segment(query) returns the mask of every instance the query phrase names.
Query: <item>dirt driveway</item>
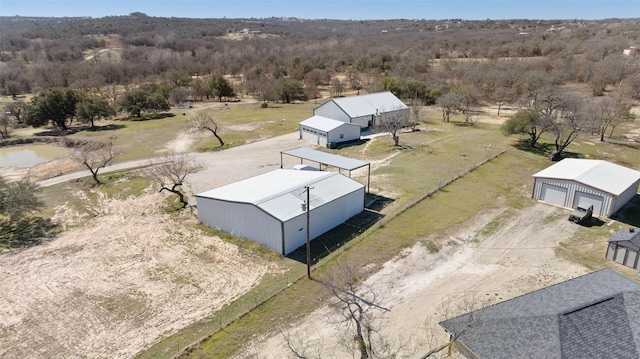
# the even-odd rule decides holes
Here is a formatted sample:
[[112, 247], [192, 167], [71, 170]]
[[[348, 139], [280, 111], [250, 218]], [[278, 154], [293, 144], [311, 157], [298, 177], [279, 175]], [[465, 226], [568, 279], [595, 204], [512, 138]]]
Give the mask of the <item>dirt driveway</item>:
[[[438, 325], [439, 321], [467, 311], [472, 307], [478, 307], [509, 299], [519, 295], [587, 273], [587, 269], [557, 257], [553, 252], [560, 242], [574, 233], [576, 225], [566, 220], [566, 210], [543, 204], [538, 204], [522, 210], [502, 209], [483, 213], [457, 227], [447, 231], [445, 240], [458, 243], [444, 248], [437, 253], [431, 255], [423, 244], [418, 244], [402, 253], [370, 278], [365, 285], [382, 288], [383, 298], [378, 304], [389, 311], [380, 311], [380, 326], [383, 336], [399, 344], [404, 342], [403, 357], [417, 358], [439, 343], [445, 343], [448, 337]], [[309, 347], [308, 352], [314, 353], [314, 347], [322, 347], [322, 357], [350, 357], [336, 341], [337, 333], [342, 332], [331, 319], [336, 317], [326, 305], [286, 330], [294, 342], [301, 337]], [[291, 356], [281, 334], [273, 334], [252, 343], [239, 357], [282, 358]], [[493, 233], [482, 235], [482, 229], [496, 217], [502, 218], [502, 223]]]

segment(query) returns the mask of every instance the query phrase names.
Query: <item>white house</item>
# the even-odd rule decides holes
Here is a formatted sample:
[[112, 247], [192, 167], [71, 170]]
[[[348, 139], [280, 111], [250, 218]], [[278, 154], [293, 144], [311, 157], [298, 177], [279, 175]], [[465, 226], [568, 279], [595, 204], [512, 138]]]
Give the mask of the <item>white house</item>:
[[314, 109], [313, 115], [321, 116], [348, 123], [356, 124], [363, 129], [374, 126], [385, 120], [390, 119], [397, 118], [397, 116], [409, 116], [409, 109], [405, 104], [389, 91], [376, 93], [368, 94], [338, 98], [334, 98]]
[[308, 190], [310, 199], [309, 216], [309, 230], [311, 239], [315, 238], [344, 222], [364, 210], [364, 200], [365, 186], [337, 172], [313, 171], [305, 171], [289, 169], [279, 169], [214, 189], [196, 195], [199, 220], [209, 226], [262, 244], [285, 256], [306, 243], [307, 213], [306, 203]]
[[313, 116], [299, 123], [300, 139], [302, 139], [320, 146], [327, 147], [329, 143], [336, 143], [352, 141], [360, 139], [360, 127], [354, 124], [344, 122], [320, 116]]
[[569, 208], [574, 208], [579, 204], [594, 205], [593, 215], [598, 215], [610, 216], [636, 195], [640, 181], [640, 172], [602, 160], [574, 159], [565, 159], [533, 175], [534, 181], [533, 198], [546, 202]]

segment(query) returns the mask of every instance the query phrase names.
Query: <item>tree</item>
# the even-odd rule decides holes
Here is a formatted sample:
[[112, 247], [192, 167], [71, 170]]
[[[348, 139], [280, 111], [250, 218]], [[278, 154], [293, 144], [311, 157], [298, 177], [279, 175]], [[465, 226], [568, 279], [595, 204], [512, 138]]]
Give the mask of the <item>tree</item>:
[[76, 105], [79, 99], [78, 93], [74, 90], [70, 89], [52, 88], [35, 96], [25, 110], [24, 117], [24, 122], [33, 127], [39, 127], [47, 125], [50, 120], [61, 130], [67, 130], [67, 121], [74, 118]]
[[142, 112], [146, 111], [153, 112], [166, 111], [170, 109], [169, 103], [164, 95], [159, 91], [152, 91], [145, 89], [137, 89], [126, 92], [119, 102], [120, 109], [140, 119]]
[[441, 108], [442, 111], [443, 121], [450, 122], [450, 116], [455, 113], [457, 109], [458, 101], [457, 96], [453, 93], [446, 93], [438, 98], [436, 101], [437, 105]]
[[4, 139], [8, 138], [10, 133], [11, 127], [11, 122], [8, 115], [4, 113], [0, 113], [0, 138]]
[[375, 125], [376, 129], [381, 132], [387, 132], [392, 138], [394, 142], [394, 146], [399, 146], [399, 133], [402, 128], [410, 127], [412, 122], [410, 118], [410, 113], [406, 111], [398, 109], [392, 109], [392, 110], [383, 114]]
[[219, 142], [221, 148], [225, 144], [218, 132], [218, 125], [214, 119], [207, 113], [203, 112], [199, 112], [192, 115], [189, 120], [189, 126], [192, 131], [210, 131], [216, 138]]
[[120, 152], [115, 148], [111, 142], [107, 144], [95, 142], [97, 143], [86, 144], [73, 153], [73, 159], [77, 162], [85, 166], [91, 172], [93, 180], [98, 184], [101, 183], [98, 177], [99, 170], [107, 166]]
[[280, 78], [277, 83], [275, 87], [275, 92], [278, 99], [285, 103], [290, 103], [297, 100], [304, 100], [304, 90], [301, 82], [290, 78]]
[[172, 154], [166, 156], [156, 163], [150, 163], [149, 167], [145, 172], [146, 176], [157, 184], [160, 188], [159, 192], [167, 191], [178, 196], [178, 200], [182, 204], [181, 208], [185, 208], [188, 204], [183, 193], [182, 187], [187, 176], [199, 171], [204, 167], [186, 154]]
[[531, 148], [535, 148], [538, 140], [545, 131], [547, 131], [548, 127], [541, 119], [540, 114], [533, 108], [528, 108], [519, 111], [502, 124], [502, 130], [505, 135], [520, 134], [527, 134], [530, 140], [529, 144]]
[[376, 322], [380, 313], [387, 310], [380, 306], [380, 291], [368, 286], [363, 286], [364, 272], [353, 265], [338, 262], [334, 268], [328, 271], [320, 282], [323, 287], [331, 297], [331, 307], [337, 315], [338, 323], [343, 325], [348, 332], [342, 343], [348, 351], [359, 354], [360, 359], [376, 358], [384, 356], [386, 350], [390, 348], [389, 344], [380, 334]]
[[555, 137], [555, 150], [551, 153], [550, 158], [553, 161], [558, 161], [562, 159], [562, 153], [578, 136], [582, 130], [588, 115], [583, 112], [584, 108], [581, 100], [570, 97], [563, 97], [561, 103], [560, 110], [557, 117], [549, 119], [549, 127], [550, 131]]
[[409, 122], [409, 126], [410, 126], [412, 131], [415, 131], [416, 127], [420, 121], [419, 114], [423, 108], [423, 104], [422, 100], [421, 100], [416, 97], [415, 97], [407, 103], [410, 110], [410, 116], [411, 118]]
[[23, 121], [22, 116], [27, 105], [24, 101], [18, 100], [17, 101], [13, 101], [7, 104], [5, 109], [8, 114], [12, 115], [18, 123], [22, 123]]
[[597, 99], [592, 103], [588, 112], [590, 115], [595, 117], [595, 121], [600, 141], [604, 142], [604, 137], [608, 129], [612, 129], [609, 136], [610, 139], [616, 127], [621, 123], [632, 121], [634, 119], [634, 115], [630, 112], [631, 106], [627, 104], [619, 102], [610, 97], [606, 96]]
[[235, 97], [235, 93], [232, 87], [226, 79], [221, 75], [213, 75], [209, 82], [209, 89], [213, 97], [217, 97], [221, 103], [223, 97], [228, 98]]
[[94, 122], [99, 119], [114, 116], [116, 112], [106, 99], [103, 96], [93, 93], [82, 96], [76, 105], [75, 115], [79, 121], [85, 123], [89, 122], [93, 129], [95, 126]]
[[25, 179], [12, 182], [7, 181], [4, 177], [0, 175], [0, 216], [4, 216], [8, 217], [10, 222], [21, 219], [25, 214], [38, 211], [44, 206], [44, 203], [36, 196], [40, 189], [38, 185]]

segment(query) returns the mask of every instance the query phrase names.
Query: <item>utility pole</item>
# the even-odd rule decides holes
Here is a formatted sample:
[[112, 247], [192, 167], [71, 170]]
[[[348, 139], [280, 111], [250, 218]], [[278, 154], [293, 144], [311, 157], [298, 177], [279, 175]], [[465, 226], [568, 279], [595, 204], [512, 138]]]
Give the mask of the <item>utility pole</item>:
[[307, 222], [306, 229], [306, 245], [307, 267], [307, 273], [308, 279], [311, 279], [311, 272], [310, 268], [311, 264], [310, 238], [310, 191], [311, 187], [305, 185], [306, 196], [307, 194], [306, 201], [306, 218]]

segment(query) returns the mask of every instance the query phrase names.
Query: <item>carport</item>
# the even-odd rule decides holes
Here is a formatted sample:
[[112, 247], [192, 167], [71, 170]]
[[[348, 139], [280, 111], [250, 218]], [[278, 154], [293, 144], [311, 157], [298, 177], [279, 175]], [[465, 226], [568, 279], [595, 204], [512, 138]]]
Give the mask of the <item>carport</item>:
[[338, 168], [340, 173], [343, 170], [348, 171], [348, 177], [351, 178], [352, 171], [360, 168], [367, 167], [367, 175], [366, 192], [369, 193], [370, 181], [370, 163], [337, 155], [327, 153], [306, 148], [295, 148], [290, 150], [281, 151], [281, 164], [280, 168], [283, 168], [283, 155], [287, 155], [300, 158], [300, 164], [303, 164], [304, 160], [306, 160], [318, 163], [319, 170], [322, 170], [323, 165], [324, 167], [330, 166]]

